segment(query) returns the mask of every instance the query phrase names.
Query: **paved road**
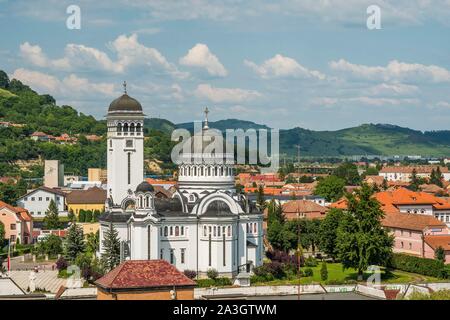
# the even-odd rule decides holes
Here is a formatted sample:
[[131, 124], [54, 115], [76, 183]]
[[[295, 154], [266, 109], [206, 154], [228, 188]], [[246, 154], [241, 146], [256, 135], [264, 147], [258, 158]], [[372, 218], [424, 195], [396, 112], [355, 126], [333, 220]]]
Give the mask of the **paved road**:
[[[35, 284], [36, 288], [42, 289], [48, 291], [52, 293], [56, 293], [61, 286], [66, 284], [66, 279], [61, 279], [57, 277], [58, 271], [47, 270], [35, 273], [36, 277]], [[30, 282], [29, 278], [30, 274], [30, 271], [14, 270], [8, 273], [9, 277], [11, 277], [17, 284], [20, 287], [26, 292]]]

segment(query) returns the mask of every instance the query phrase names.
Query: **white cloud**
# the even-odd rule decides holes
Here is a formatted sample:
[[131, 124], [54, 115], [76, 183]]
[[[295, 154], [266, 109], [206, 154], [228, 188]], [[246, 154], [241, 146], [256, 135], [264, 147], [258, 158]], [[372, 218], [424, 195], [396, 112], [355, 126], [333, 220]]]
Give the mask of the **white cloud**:
[[242, 102], [252, 100], [258, 98], [262, 96], [258, 91], [250, 90], [246, 90], [238, 88], [215, 88], [208, 84], [199, 84], [194, 92], [194, 94], [199, 98], [205, 98], [211, 101], [216, 103], [223, 102]]
[[139, 68], [147, 67], [156, 72], [169, 74], [178, 78], [186, 78], [188, 73], [180, 72], [174, 64], [169, 62], [158, 50], [144, 45], [139, 42], [137, 34], [133, 34], [129, 36], [121, 35], [109, 44], [110, 49], [116, 54], [117, 58], [114, 62], [106, 53], [98, 49], [78, 44], [70, 44], [66, 45], [63, 58], [53, 60], [47, 57], [39, 45], [32, 45], [27, 42], [20, 45], [20, 53], [23, 58], [34, 66], [43, 67], [47, 67], [55, 70], [72, 71], [88, 70], [103, 71], [120, 74], [125, 72], [134, 67]]
[[326, 76], [318, 71], [310, 70], [305, 67], [301, 65], [295, 60], [291, 58], [284, 56], [280, 54], [276, 54], [274, 57], [269, 59], [265, 61], [260, 65], [248, 60], [244, 60], [244, 64], [249, 67], [257, 74], [264, 79], [275, 78], [293, 77], [294, 78], [315, 78], [321, 80], [325, 80]]
[[426, 65], [415, 63], [409, 64], [411, 63], [400, 62], [396, 60], [391, 61], [385, 66], [371, 66], [355, 64], [349, 62], [343, 59], [336, 61], [331, 61], [329, 64], [330, 68], [345, 75], [347, 74], [358, 79], [364, 79], [374, 81], [395, 81], [418, 82], [422, 81], [443, 82], [450, 82], [450, 71], [444, 68], [434, 65]]
[[202, 68], [206, 69], [209, 74], [213, 76], [225, 77], [227, 75], [227, 71], [217, 57], [209, 49], [207, 45], [200, 43], [191, 48], [185, 56], [179, 59], [179, 63], [182, 65], [194, 67]]
[[404, 96], [411, 95], [415, 94], [419, 92], [419, 88], [417, 86], [398, 83], [391, 83], [393, 84], [386, 83], [382, 83], [377, 85], [376, 85], [369, 88], [368, 91], [369, 94], [377, 96], [382, 96], [380, 95], [389, 96], [391, 95], [396, 96]]
[[388, 106], [404, 106], [417, 105], [420, 103], [420, 99], [408, 98], [386, 98], [382, 97], [380, 98], [376, 97], [360, 96], [355, 97], [346, 98], [332, 97], [323, 97], [313, 98], [311, 101], [313, 105], [329, 107], [336, 106], [347, 106], [351, 105], [356, 106], [375, 106], [379, 107]]
[[48, 93], [54, 95], [63, 96], [65, 99], [70, 98], [79, 99], [81, 94], [84, 97], [96, 97], [99, 95], [109, 97], [114, 97], [117, 95], [114, 84], [106, 83], [94, 83], [85, 78], [81, 78], [73, 74], [71, 74], [61, 80], [54, 76], [44, 73], [21, 68], [15, 70], [11, 77], [21, 81], [35, 90], [42, 93]]

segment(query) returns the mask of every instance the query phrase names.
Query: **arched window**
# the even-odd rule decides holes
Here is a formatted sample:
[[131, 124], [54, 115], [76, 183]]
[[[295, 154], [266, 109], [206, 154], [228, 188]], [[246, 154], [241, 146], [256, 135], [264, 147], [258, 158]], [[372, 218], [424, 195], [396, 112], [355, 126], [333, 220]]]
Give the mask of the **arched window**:
[[258, 224], [254, 223], [253, 230], [254, 233], [257, 233], [257, 225]]
[[146, 207], [149, 208], [151, 207], [150, 202], [150, 197], [148, 196], [146, 196]]
[[211, 168], [209, 167], [207, 167], [207, 176], [210, 176], [211, 174]]
[[122, 131], [122, 123], [118, 123], [117, 128], [117, 132], [121, 133]]
[[141, 125], [139, 122], [136, 126], [136, 132], [141, 132]]
[[228, 226], [227, 229], [227, 236], [229, 236], [230, 238], [231, 234], [231, 226]]
[[192, 202], [196, 201], [195, 200], [195, 196], [191, 194], [189, 197], [189, 201]]
[[213, 231], [213, 236], [216, 237], [216, 233], [217, 229], [215, 225]]
[[246, 226], [246, 232], [249, 233], [249, 223], [247, 223]]
[[202, 166], [200, 169], [200, 175], [203, 176], [204, 174], [204, 169]]
[[179, 232], [179, 226], [176, 226], [175, 229], [175, 236], [179, 236], [180, 235]]
[[167, 237], [168, 235], [168, 228], [166, 225], [164, 228], [164, 236]]
[[170, 226], [170, 230], [169, 235], [172, 236], [173, 236], [173, 226]]
[[128, 132], [128, 123], [125, 123], [123, 126], [123, 132]]
[[217, 175], [222, 176], [223, 174], [222, 167], [219, 167], [219, 174]]
[[131, 123], [130, 128], [130, 132], [134, 133], [135, 131], [135, 124], [133, 123]]
[[204, 230], [203, 234], [205, 238], [207, 235], [207, 226], [204, 226], [203, 230], [204, 228], [203, 232]]
[[209, 235], [213, 234], [212, 233], [212, 228], [213, 227], [209, 226]]
[[112, 148], [112, 139], [109, 140], [110, 148]]
[[194, 166], [194, 171], [193, 175], [196, 176], [197, 176], [197, 168], [198, 167]]
[[218, 232], [217, 236], [220, 237], [221, 235], [221, 228], [219, 225], [218, 228], [217, 232]]
[[181, 236], [184, 236], [184, 226], [181, 226]]

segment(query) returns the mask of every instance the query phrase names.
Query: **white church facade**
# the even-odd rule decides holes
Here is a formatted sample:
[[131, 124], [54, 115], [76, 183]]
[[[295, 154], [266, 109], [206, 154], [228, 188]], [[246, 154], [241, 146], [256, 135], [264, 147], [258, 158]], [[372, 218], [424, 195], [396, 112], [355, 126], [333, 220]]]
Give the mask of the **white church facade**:
[[[221, 276], [233, 277], [242, 272], [248, 272], [252, 267], [261, 266], [264, 253], [263, 238], [263, 215], [244, 195], [236, 193], [232, 155], [216, 153], [207, 155], [208, 161], [192, 161], [192, 157], [182, 159], [179, 165], [177, 190], [170, 199], [155, 198], [153, 186], [144, 180], [144, 137], [143, 132], [144, 116], [141, 104], [126, 93], [112, 102], [108, 110], [107, 119], [107, 139], [108, 193], [107, 208], [105, 214], [100, 217], [100, 252], [102, 252], [102, 242], [105, 232], [112, 223], [118, 231], [122, 246], [122, 258], [134, 260], [165, 259], [180, 270], [195, 270], [199, 276], [205, 275], [209, 269], [216, 269]], [[209, 128], [208, 128], [207, 116], [201, 134], [190, 139], [187, 143], [194, 145], [195, 139], [201, 139], [202, 154], [207, 146]]]

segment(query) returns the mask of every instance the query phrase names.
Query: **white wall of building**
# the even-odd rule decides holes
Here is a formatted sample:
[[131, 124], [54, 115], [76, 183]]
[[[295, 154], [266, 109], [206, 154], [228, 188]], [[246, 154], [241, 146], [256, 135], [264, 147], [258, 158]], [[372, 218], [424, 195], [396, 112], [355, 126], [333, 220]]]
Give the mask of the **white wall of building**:
[[61, 216], [67, 215], [67, 212], [65, 210], [65, 197], [61, 195], [49, 192], [49, 191], [37, 189], [33, 192], [28, 194], [17, 201], [17, 205], [28, 210], [30, 214], [34, 217], [44, 217], [47, 210], [49, 206], [51, 200], [54, 200], [59, 212]]

